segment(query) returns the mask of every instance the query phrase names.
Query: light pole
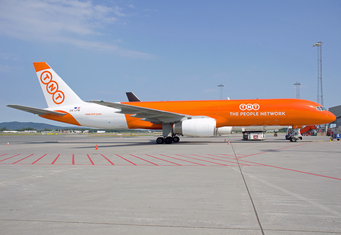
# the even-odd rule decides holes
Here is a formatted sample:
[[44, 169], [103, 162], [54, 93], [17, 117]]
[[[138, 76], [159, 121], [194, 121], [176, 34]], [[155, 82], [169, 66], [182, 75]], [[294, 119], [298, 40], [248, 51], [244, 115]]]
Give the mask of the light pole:
[[321, 104], [322, 106], [324, 105], [323, 98], [322, 80], [322, 46], [323, 42], [319, 41], [320, 42], [316, 42], [313, 46], [314, 48], [316, 45], [317, 49], [317, 103]]
[[223, 97], [223, 91], [224, 85], [222, 83], [217, 86], [220, 88], [220, 98], [222, 101]]
[[302, 84], [300, 82], [297, 82], [293, 84], [296, 86], [296, 98], [299, 99], [300, 99], [300, 88], [298, 87]]

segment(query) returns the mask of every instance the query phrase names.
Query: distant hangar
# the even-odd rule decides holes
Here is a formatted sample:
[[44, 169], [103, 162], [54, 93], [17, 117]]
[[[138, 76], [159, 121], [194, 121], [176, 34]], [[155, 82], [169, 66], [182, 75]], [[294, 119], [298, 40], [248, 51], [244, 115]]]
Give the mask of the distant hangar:
[[329, 111], [333, 113], [337, 118], [333, 123], [335, 123], [337, 127], [341, 126], [341, 105], [337, 106], [336, 106], [329, 108]]

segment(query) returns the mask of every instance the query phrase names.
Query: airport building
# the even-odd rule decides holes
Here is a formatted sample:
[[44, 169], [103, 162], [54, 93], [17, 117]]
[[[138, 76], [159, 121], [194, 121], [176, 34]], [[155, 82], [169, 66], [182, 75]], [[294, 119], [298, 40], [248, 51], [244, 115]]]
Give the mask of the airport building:
[[336, 127], [340, 127], [341, 125], [341, 105], [337, 106], [329, 108], [329, 111], [333, 113], [336, 117], [337, 118], [333, 123], [337, 124], [336, 125]]

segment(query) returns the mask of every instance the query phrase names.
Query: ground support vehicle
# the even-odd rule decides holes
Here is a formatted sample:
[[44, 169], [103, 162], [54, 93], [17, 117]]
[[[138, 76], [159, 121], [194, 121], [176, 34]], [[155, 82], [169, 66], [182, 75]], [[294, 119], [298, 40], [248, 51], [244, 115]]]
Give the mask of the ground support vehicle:
[[243, 132], [243, 140], [264, 140], [266, 139], [266, 135], [265, 132], [253, 131], [246, 131], [248, 132]]

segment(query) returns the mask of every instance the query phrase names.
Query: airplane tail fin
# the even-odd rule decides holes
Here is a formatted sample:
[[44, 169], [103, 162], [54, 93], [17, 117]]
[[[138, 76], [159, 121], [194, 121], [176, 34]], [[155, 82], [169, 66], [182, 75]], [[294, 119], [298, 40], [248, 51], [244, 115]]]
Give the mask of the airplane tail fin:
[[45, 99], [49, 108], [55, 108], [67, 105], [78, 105], [83, 102], [77, 95], [61, 78], [47, 63], [43, 62], [34, 62], [33, 64], [35, 68], [38, 79], [44, 94]]
[[131, 102], [140, 102], [141, 100], [132, 92], [126, 92], [127, 97], [130, 103]]

